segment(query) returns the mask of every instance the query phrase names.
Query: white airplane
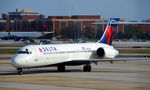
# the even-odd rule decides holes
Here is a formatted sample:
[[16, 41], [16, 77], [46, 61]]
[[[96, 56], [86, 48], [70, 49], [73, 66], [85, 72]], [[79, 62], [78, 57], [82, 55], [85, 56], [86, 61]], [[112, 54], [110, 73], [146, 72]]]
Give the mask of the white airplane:
[[49, 34], [54, 32], [0, 32], [0, 38], [12, 37], [23, 38], [37, 38], [44, 35]]
[[89, 64], [94, 63], [108, 61], [112, 63], [113, 61], [117, 61], [136, 60], [148, 60], [145, 58], [115, 58], [119, 53], [118, 51], [114, 49], [111, 45], [116, 29], [115, 27], [117, 26], [116, 24], [119, 21], [119, 18], [110, 18], [107, 24], [107, 26], [104, 33], [102, 37], [98, 42], [94, 43], [86, 43], [68, 44], [58, 44], [40, 45], [30, 45], [22, 47], [12, 59], [11, 61], [12, 67], [13, 65], [16, 69], [17, 67], [18, 74], [22, 74], [22, 69], [31, 68], [35, 68], [49, 66], [56, 66], [58, 67], [57, 70], [62, 72], [65, 71], [65, 66], [74, 65], [84, 65], [83, 70], [85, 72], [90, 72], [91, 70], [91, 65]]

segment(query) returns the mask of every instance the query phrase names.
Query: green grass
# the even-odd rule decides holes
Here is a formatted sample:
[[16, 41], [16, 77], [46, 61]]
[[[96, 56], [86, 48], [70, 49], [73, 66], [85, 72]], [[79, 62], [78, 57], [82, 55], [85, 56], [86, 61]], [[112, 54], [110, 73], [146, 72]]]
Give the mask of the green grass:
[[0, 54], [13, 54], [17, 53], [18, 49], [0, 49]]

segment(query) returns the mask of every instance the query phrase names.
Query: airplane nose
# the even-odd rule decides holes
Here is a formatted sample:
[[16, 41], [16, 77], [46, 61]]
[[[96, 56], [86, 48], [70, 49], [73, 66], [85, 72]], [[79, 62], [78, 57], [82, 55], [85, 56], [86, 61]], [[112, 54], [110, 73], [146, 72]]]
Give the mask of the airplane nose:
[[12, 57], [11, 62], [12, 66], [17, 67], [15, 68], [20, 68], [25, 64], [25, 60], [22, 60], [22, 57], [18, 56], [20, 57], [17, 56], [13, 56], [15, 57]]

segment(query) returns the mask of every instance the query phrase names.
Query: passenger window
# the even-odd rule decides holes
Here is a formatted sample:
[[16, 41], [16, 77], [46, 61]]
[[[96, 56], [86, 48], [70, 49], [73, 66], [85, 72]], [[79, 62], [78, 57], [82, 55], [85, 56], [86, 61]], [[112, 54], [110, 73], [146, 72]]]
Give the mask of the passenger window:
[[30, 54], [32, 54], [31, 50], [29, 53]]

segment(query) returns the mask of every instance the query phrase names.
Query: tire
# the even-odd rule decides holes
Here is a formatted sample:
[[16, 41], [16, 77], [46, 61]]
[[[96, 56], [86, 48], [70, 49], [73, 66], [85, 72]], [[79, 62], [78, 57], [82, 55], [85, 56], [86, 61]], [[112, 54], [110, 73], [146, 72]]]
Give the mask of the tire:
[[86, 71], [91, 72], [91, 64], [90, 66], [89, 64], [88, 69], [88, 70]]
[[57, 72], [65, 72], [65, 66], [63, 65], [59, 65], [61, 66], [58, 66], [57, 70], [59, 71]]
[[83, 67], [83, 71], [86, 72], [91, 72], [91, 65], [86, 65]]
[[22, 69], [23, 68], [18, 68], [17, 70], [19, 75], [22, 75], [23, 74]]
[[87, 72], [87, 66], [84, 66], [83, 69], [84, 72]]
[[22, 71], [18, 71], [18, 74], [21, 75], [24, 73]]

